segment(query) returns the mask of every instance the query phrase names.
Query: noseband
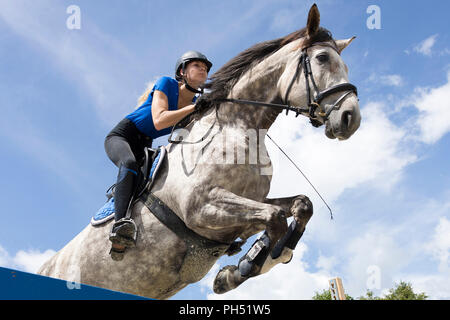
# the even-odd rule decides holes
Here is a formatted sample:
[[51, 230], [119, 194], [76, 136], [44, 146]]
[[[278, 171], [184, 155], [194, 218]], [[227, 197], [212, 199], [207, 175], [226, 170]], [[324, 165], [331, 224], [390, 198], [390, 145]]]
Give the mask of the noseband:
[[[318, 89], [313, 76], [311, 66], [310, 59], [307, 52], [308, 48], [319, 45], [331, 47], [339, 54], [338, 48], [328, 43], [321, 42], [319, 43], [315, 43], [307, 47], [302, 48], [302, 52], [299, 59], [295, 73], [289, 85], [284, 98], [283, 104], [278, 104], [238, 99], [220, 99], [221, 102], [228, 102], [272, 107], [286, 110], [287, 115], [289, 111], [293, 111], [296, 113], [296, 117], [302, 113], [306, 113], [309, 118], [312, 125], [319, 128], [328, 118], [333, 110], [339, 110], [341, 103], [350, 93], [355, 93], [357, 96], [357, 87], [350, 83], [343, 83], [333, 86], [322, 91]], [[300, 69], [303, 69], [306, 84], [307, 102], [309, 104], [305, 107], [296, 107], [288, 104], [288, 98], [292, 87], [294, 83], [300, 75]], [[344, 92], [335, 102], [327, 111], [321, 104], [322, 100], [331, 95], [338, 92]], [[313, 86], [314, 92], [314, 97], [311, 96], [310, 79]], [[317, 116], [321, 117], [322, 121], [321, 122]], [[319, 110], [316, 117], [317, 108]]]

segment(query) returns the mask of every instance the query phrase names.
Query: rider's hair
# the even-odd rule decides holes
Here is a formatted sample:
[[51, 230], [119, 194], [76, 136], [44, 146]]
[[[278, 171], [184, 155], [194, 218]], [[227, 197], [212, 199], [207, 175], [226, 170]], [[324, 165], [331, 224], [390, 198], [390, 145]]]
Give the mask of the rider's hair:
[[139, 108], [148, 98], [149, 95], [155, 83], [155, 81], [150, 81], [148, 82], [147, 82], [145, 91], [141, 94], [137, 100], [137, 104], [135, 107], [135, 109]]

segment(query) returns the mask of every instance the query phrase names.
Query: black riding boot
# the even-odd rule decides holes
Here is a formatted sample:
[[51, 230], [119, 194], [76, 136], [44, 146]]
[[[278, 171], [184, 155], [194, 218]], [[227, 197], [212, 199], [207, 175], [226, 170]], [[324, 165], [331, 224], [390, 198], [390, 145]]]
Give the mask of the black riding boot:
[[[132, 219], [125, 216], [129, 208], [131, 199], [135, 189], [135, 185], [137, 178], [137, 172], [122, 165], [119, 170], [117, 182], [115, 188], [114, 200], [115, 208], [115, 222], [112, 228], [109, 238], [112, 243], [115, 244], [126, 247], [131, 247], [135, 246], [137, 231], [136, 225]], [[111, 250], [111, 255], [114, 260], [122, 260], [125, 249], [121, 250], [113, 247]]]

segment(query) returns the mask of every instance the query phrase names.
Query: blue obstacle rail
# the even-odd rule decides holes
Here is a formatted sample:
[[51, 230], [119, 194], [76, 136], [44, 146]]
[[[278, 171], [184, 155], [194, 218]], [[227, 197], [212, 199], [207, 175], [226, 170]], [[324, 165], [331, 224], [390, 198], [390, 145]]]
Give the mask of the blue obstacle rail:
[[0, 300], [151, 300], [143, 297], [100, 288], [83, 284], [56, 279], [34, 274], [6, 268], [0, 267]]

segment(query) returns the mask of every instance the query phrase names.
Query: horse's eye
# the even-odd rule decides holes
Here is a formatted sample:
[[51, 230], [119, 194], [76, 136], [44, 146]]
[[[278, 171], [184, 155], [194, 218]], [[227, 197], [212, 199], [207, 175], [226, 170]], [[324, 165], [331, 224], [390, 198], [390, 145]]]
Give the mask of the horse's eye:
[[316, 57], [316, 58], [319, 62], [323, 63], [328, 61], [329, 59], [328, 55], [326, 54], [321, 54]]

